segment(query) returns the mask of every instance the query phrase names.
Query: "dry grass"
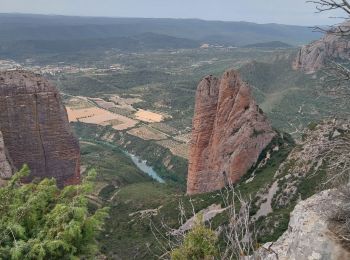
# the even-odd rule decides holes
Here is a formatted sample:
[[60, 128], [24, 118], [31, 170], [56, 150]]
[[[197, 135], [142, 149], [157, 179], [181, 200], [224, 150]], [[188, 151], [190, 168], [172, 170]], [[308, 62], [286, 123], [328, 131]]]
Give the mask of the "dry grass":
[[169, 149], [171, 152], [171, 153], [175, 155], [183, 158], [188, 159], [189, 148], [188, 144], [182, 143], [172, 140], [169, 139], [167, 140], [158, 141], [157, 143], [164, 147]]
[[76, 97], [74, 97], [65, 102], [66, 105], [72, 109], [82, 109], [94, 107], [94, 105], [89, 102], [86, 98]]
[[128, 131], [129, 134], [136, 136], [145, 140], [162, 140], [167, 138], [167, 136], [159, 131], [150, 127], [146, 126], [141, 126], [143, 127], [135, 128], [134, 128]]
[[192, 134], [190, 133], [186, 133], [188, 134], [183, 134], [175, 136], [174, 139], [177, 141], [185, 143], [189, 143], [191, 139]]
[[116, 95], [112, 96], [108, 99], [114, 103], [116, 108], [125, 109], [123, 110], [131, 111], [135, 112], [136, 110], [133, 106], [133, 104], [137, 103], [142, 102], [142, 100], [138, 98], [123, 98]]
[[167, 124], [161, 122], [159, 123], [153, 123], [149, 125], [156, 129], [157, 129], [170, 135], [174, 135], [178, 133], [178, 130], [175, 128]]
[[90, 98], [90, 100], [94, 101], [98, 106], [104, 109], [108, 110], [112, 108], [115, 108], [116, 106], [117, 105], [113, 102], [108, 102], [100, 98]]

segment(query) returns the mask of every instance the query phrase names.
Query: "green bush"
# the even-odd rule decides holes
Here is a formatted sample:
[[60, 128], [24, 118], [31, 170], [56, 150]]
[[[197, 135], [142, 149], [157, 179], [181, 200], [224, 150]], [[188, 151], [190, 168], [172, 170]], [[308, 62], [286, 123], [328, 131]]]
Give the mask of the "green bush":
[[91, 179], [95, 173], [90, 173], [81, 185], [72, 186], [68, 186], [61, 190], [57, 188], [55, 179], [45, 179], [37, 183], [21, 184], [20, 179], [29, 174], [29, 168], [25, 165], [9, 182], [5, 187], [0, 188], [0, 259], [71, 259], [92, 258], [97, 251], [97, 245], [95, 239], [96, 233], [101, 229], [104, 219], [107, 215], [107, 208], [97, 210], [92, 214], [88, 212], [88, 203], [86, 196], [92, 189]]
[[171, 260], [190, 260], [209, 259], [213, 259], [218, 256], [217, 244], [218, 240], [217, 236], [214, 231], [210, 229], [205, 227], [199, 217], [196, 222], [195, 226], [186, 236], [184, 240], [182, 245], [171, 253]]

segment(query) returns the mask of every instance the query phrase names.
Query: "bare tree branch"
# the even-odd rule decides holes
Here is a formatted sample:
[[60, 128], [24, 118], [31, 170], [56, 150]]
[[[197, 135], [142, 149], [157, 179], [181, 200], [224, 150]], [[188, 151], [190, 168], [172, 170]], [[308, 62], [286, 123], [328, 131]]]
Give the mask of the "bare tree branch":
[[330, 11], [332, 10], [341, 9], [350, 15], [350, 2], [347, 0], [310, 0], [306, 2], [308, 3], [312, 3], [316, 5], [316, 9], [320, 12]]

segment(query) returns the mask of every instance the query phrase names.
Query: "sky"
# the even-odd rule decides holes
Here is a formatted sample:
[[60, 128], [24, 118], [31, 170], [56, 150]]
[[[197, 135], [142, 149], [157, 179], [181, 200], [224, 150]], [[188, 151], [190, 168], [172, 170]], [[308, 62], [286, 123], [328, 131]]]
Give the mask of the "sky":
[[334, 24], [336, 20], [329, 17], [332, 16], [340, 16], [342, 13], [315, 13], [316, 10], [314, 5], [306, 2], [306, 0], [0, 0], [0, 13], [17, 13], [50, 14], [88, 16], [121, 17], [173, 18], [196, 18], [208, 20], [237, 21], [246, 21], [260, 23], [273, 23], [303, 25], [323, 25]]

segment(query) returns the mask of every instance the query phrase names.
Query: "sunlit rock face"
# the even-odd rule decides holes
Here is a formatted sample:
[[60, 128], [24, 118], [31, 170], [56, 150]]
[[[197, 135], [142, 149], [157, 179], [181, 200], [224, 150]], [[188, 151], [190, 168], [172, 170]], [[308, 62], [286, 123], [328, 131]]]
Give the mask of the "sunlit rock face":
[[78, 142], [71, 130], [68, 120], [66, 110], [62, 102], [58, 92], [54, 86], [40, 76], [29, 72], [21, 71], [9, 71], [5, 72], [0, 72], [0, 130], [2, 133], [4, 146], [15, 170], [20, 169], [24, 163], [29, 165], [31, 171], [30, 175], [25, 181], [30, 181], [37, 177], [41, 179], [47, 177], [56, 179], [59, 186], [71, 184], [75, 184], [80, 182], [80, 151]]
[[276, 134], [273, 130], [268, 120], [254, 100], [249, 86], [241, 80], [237, 72], [233, 70], [230, 70], [225, 72], [221, 79], [210, 76], [205, 77], [200, 83], [197, 89], [196, 97], [195, 114], [193, 120], [192, 138], [190, 147], [188, 181], [187, 186], [187, 193], [192, 194], [203, 193], [221, 189], [229, 182], [235, 183], [256, 163], [261, 153], [271, 141]]
[[288, 230], [275, 242], [267, 243], [259, 250], [262, 259], [271, 260], [285, 260], [296, 259], [294, 260], [324, 259], [337, 260], [350, 259], [350, 252], [341, 245], [329, 228], [329, 218], [340, 205], [339, 194], [334, 190], [326, 190], [315, 195], [304, 201], [299, 202], [291, 214]]
[[339, 59], [344, 60], [350, 60], [350, 40], [349, 36], [345, 37], [341, 37], [341, 34], [339, 30], [346, 31], [350, 31], [350, 23], [349, 21], [340, 25], [338, 30], [327, 33], [324, 37], [305, 46], [300, 49], [293, 65], [294, 69], [302, 70], [307, 73], [313, 73], [324, 67], [329, 60], [335, 60]]

